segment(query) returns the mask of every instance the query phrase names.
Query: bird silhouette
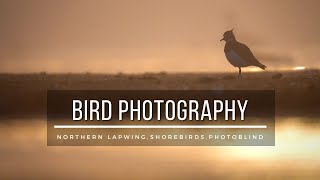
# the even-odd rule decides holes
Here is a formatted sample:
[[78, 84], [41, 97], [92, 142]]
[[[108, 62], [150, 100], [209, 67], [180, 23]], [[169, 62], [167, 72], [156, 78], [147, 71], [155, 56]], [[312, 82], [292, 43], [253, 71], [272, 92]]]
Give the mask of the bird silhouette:
[[255, 66], [265, 70], [267, 67], [258, 61], [251, 51], [246, 45], [241, 43], [237, 41], [234, 34], [233, 29], [225, 32], [222, 39], [219, 41], [225, 41], [226, 43], [224, 49], [225, 54], [227, 59], [234, 67], [238, 67], [239, 71], [238, 78], [242, 77], [241, 73], [241, 69], [242, 67]]

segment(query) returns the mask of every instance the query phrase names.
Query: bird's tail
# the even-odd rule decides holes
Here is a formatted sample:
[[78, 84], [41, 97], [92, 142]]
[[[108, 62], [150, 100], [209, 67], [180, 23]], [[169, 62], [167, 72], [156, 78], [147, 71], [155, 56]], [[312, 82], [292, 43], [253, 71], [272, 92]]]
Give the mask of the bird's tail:
[[267, 67], [263, 64], [259, 63], [257, 66], [262, 69], [265, 70]]

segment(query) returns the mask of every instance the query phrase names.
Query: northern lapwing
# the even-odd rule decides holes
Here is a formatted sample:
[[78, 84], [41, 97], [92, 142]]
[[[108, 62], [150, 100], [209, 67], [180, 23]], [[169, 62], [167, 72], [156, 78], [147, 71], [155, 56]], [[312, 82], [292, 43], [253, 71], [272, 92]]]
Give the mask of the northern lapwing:
[[219, 41], [226, 41], [226, 42], [224, 50], [227, 60], [235, 67], [239, 67], [239, 71], [238, 78], [241, 77], [241, 68], [244, 67], [252, 66], [256, 66], [264, 70], [266, 69], [266, 66], [259, 62], [255, 57], [251, 51], [246, 45], [239, 42], [236, 39], [233, 32], [233, 28], [232, 30], [228, 31], [225, 32], [222, 39]]

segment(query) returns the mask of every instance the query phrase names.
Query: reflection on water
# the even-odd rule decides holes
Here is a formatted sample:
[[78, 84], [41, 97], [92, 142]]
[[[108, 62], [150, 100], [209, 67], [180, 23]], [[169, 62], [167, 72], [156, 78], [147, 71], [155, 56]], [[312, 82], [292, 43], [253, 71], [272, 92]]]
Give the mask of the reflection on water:
[[315, 123], [316, 119], [311, 123], [304, 118], [278, 118], [276, 126], [276, 147], [270, 147], [46, 147], [46, 121], [15, 121], [0, 124], [0, 149], [1, 153], [0, 170], [0, 179], [16, 178], [47, 179], [48, 175], [52, 179], [70, 178], [83, 179], [104, 179], [108, 178], [119, 179], [129, 178], [134, 179], [165, 179], [169, 178], [194, 179], [208, 178], [212, 177], [245, 179], [250, 178], [281, 179], [320, 179], [320, 123]]
[[294, 121], [292, 118], [291, 122], [285, 122], [277, 124], [276, 135], [276, 147], [243, 147], [232, 150], [238, 157], [252, 158], [261, 160], [265, 159], [272, 160], [291, 160], [289, 159], [298, 160], [320, 160], [320, 124], [305, 124], [298, 121]]

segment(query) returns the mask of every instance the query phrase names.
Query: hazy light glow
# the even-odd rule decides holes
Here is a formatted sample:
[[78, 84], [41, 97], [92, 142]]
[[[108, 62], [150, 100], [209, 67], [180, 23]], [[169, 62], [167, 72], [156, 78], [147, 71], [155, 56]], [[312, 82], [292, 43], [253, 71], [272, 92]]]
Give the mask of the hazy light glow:
[[297, 66], [292, 69], [294, 70], [305, 70], [307, 68], [303, 66]]
[[263, 70], [257, 67], [252, 67], [247, 69], [249, 70], [247, 71], [252, 72], [259, 72]]

